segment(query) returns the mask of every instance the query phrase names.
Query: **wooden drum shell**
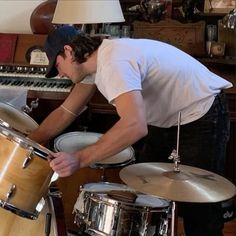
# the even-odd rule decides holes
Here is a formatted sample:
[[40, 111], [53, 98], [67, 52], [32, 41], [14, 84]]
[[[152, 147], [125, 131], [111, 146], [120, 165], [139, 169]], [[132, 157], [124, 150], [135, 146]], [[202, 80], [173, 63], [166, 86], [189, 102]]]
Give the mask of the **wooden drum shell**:
[[[37, 204], [39, 203], [40, 199], [46, 195], [51, 179], [53, 172], [49, 165], [47, 160], [43, 158], [38, 156], [33, 152], [30, 153], [32, 158], [29, 162], [27, 166], [23, 169], [23, 164], [28, 154], [29, 156], [29, 149], [22, 147], [22, 145], [16, 142], [12, 139], [0, 132], [0, 140], [1, 144], [0, 149], [0, 198], [1, 202], [5, 202], [18, 209], [26, 212], [34, 214], [36, 209]], [[15, 190], [11, 195], [9, 199], [7, 199], [7, 195], [9, 191], [15, 184]]]
[[[55, 202], [52, 197], [48, 197], [45, 202], [44, 206], [37, 219], [33, 220], [21, 217], [7, 210], [0, 208], [0, 235], [3, 236], [32, 236], [32, 235], [36, 236], [40, 236], [45, 235], [46, 217], [47, 213], [51, 214], [50, 232], [50, 236], [66, 236], [66, 231], [65, 226], [62, 221], [59, 221], [56, 210], [60, 209], [56, 209], [58, 206], [54, 204]], [[64, 212], [61, 208], [60, 211]]]

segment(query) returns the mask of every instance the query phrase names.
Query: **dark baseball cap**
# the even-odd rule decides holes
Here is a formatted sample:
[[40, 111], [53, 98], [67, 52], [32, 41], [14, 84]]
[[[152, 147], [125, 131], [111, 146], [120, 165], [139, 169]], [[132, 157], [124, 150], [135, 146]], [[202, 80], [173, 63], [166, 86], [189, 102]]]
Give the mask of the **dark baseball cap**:
[[80, 33], [80, 31], [74, 27], [72, 26], [61, 26], [48, 34], [46, 41], [44, 45], [44, 51], [46, 52], [49, 62], [45, 77], [49, 78], [54, 77], [58, 75], [58, 71], [56, 67], [55, 66], [56, 58], [59, 53], [63, 51], [64, 45], [68, 44], [74, 37]]

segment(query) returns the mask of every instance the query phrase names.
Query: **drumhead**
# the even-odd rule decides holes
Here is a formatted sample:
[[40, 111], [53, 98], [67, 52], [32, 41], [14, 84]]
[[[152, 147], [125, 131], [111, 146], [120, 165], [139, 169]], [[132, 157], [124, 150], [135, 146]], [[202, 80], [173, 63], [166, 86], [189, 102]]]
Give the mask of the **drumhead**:
[[49, 155], [51, 151], [37, 143], [27, 137], [23, 136], [23, 134], [16, 131], [14, 131], [9, 128], [2, 125], [0, 125], [0, 133], [6, 137], [7, 139], [12, 140], [19, 144], [22, 147], [27, 149], [28, 148], [33, 148], [34, 153], [43, 158], [44, 160]]
[[55, 151], [73, 152], [78, 151], [84, 148], [89, 145], [94, 143], [98, 141], [98, 139], [103, 135], [99, 133], [87, 132], [70, 132], [61, 135], [56, 138], [54, 142], [54, 147]]
[[126, 185], [117, 183], [105, 182], [96, 182], [92, 183], [88, 183], [84, 185], [83, 186], [81, 189], [82, 191], [93, 192], [108, 192], [112, 190], [129, 191], [134, 192], [136, 191], [132, 189]]
[[7, 103], [0, 102], [0, 120], [7, 123], [9, 126], [11, 128], [20, 132], [24, 134], [28, 134], [38, 127], [38, 124], [28, 115], [24, 112], [17, 109], [13, 106]]
[[135, 204], [137, 206], [142, 206], [154, 208], [165, 208], [169, 206], [169, 202], [166, 200], [155, 197], [150, 195], [142, 194], [138, 194], [136, 199]]
[[[54, 148], [56, 151], [73, 152], [78, 151], [93, 143], [97, 142], [98, 140], [103, 134], [99, 133], [89, 132], [68, 132], [70, 133], [63, 134], [57, 137], [54, 142]], [[119, 153], [101, 161], [97, 162], [94, 163], [95, 167], [97, 165], [114, 165], [127, 162], [134, 158], [134, 151], [132, 147], [128, 147]]]

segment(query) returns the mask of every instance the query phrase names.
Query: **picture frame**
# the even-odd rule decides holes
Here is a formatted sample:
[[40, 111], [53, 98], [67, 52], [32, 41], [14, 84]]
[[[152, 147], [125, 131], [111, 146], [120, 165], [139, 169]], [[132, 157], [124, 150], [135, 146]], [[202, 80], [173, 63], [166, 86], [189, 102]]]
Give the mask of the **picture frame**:
[[204, 13], [221, 14], [226, 14], [228, 13], [236, 7], [236, 0], [205, 0], [204, 3]]

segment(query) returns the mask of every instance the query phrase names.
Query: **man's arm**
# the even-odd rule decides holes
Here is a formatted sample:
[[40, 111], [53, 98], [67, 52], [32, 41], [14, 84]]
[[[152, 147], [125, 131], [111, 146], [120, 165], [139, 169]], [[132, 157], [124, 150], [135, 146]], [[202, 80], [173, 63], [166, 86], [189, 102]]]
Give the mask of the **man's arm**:
[[132, 91], [123, 94], [116, 98], [115, 101], [117, 112], [120, 118], [118, 122], [109, 130], [93, 145], [78, 152], [80, 162], [80, 166], [86, 166], [91, 163], [95, 161], [99, 161], [106, 158], [118, 153], [130, 145], [131, 145], [147, 134], [147, 130], [146, 115], [145, 107], [142, 96], [140, 91]]
[[50, 162], [50, 166], [62, 177], [68, 176], [74, 173], [78, 168], [82, 168], [87, 166], [94, 162], [96, 162], [109, 157], [113, 155], [118, 153], [141, 138], [147, 134], [147, 128], [145, 107], [142, 96], [140, 91], [133, 91], [120, 95], [115, 101], [117, 111], [120, 117], [119, 121], [109, 130], [94, 144], [90, 145], [83, 149], [75, 153], [69, 153], [61, 152], [53, 154], [55, 158]]
[[96, 88], [94, 84], [89, 84], [77, 83], [73, 89], [70, 94], [63, 103], [63, 104], [49, 114], [36, 130], [33, 131], [28, 137], [33, 140], [39, 143], [44, 143], [48, 141], [57, 135], [61, 132], [73, 122], [76, 118], [76, 114], [79, 114], [87, 103], [94, 93]]

